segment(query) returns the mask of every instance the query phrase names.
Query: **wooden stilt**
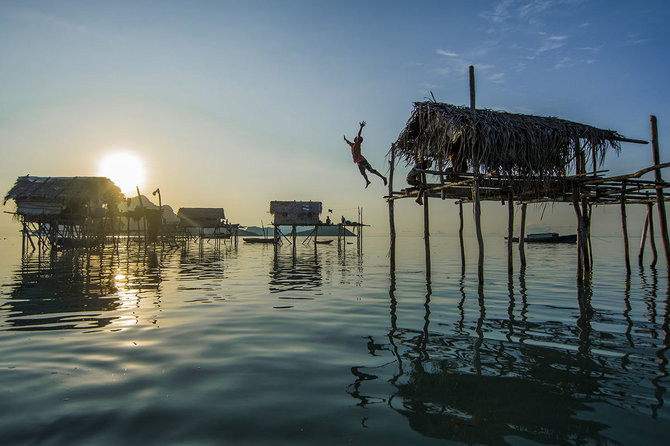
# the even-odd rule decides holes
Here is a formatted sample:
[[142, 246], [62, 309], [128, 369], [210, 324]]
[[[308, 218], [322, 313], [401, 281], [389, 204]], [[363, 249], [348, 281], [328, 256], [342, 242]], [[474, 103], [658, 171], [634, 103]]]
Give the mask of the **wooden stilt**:
[[513, 272], [513, 234], [514, 216], [513, 199], [513, 195], [511, 190], [508, 195], [508, 258], [508, 274]]
[[578, 256], [577, 269], [577, 277], [578, 281], [583, 281], [584, 277], [583, 260], [584, 262], [584, 251], [583, 247], [584, 243], [583, 220], [580, 207], [578, 201], [577, 197], [577, 193], [573, 190], [573, 207], [575, 211], [577, 219], [577, 252]]
[[463, 229], [464, 225], [463, 218], [463, 204], [462, 200], [458, 200], [459, 210], [459, 237], [460, 245], [461, 261], [462, 269], [464, 272], [465, 264], [465, 253], [464, 246]]
[[25, 257], [26, 245], [26, 236], [27, 230], [25, 221], [23, 221], [22, 224], [22, 257]]
[[643, 266], [643, 262], [644, 252], [647, 234], [649, 223], [649, 211], [648, 209], [641, 237], [638, 255], [638, 263], [641, 268]]
[[657, 261], [657, 251], [655, 243], [654, 235], [653, 216], [653, 208], [654, 204], [648, 201], [647, 205], [647, 209], [649, 232], [649, 236], [650, 246], [652, 253], [652, 261], [650, 264], [650, 268], [655, 268]]
[[[478, 280], [480, 284], [484, 282], [484, 247], [481, 226], [481, 212], [479, 186], [479, 154], [474, 144], [471, 148], [472, 152], [472, 158], [474, 181], [474, 185], [472, 191], [474, 219], [475, 223], [475, 228], [479, 251], [478, 268]], [[470, 101], [470, 106], [474, 122], [476, 113], [474, 65], [469, 67]]]
[[625, 179], [622, 183], [621, 202], [621, 214], [622, 228], [624, 248], [624, 257], [626, 269], [626, 273], [629, 274], [631, 273], [630, 261], [629, 256], [629, 248], [628, 237], [626, 213], [626, 197], [625, 195], [626, 183]]
[[525, 228], [526, 220], [527, 204], [523, 203], [521, 207], [522, 214], [521, 217], [521, 221], [519, 237], [519, 247], [520, 263], [522, 268], [525, 268], [526, 264], [525, 249]]
[[[394, 203], [393, 199], [388, 201], [389, 211], [389, 226], [390, 232], [391, 252], [393, 256], [393, 260], [395, 260], [394, 256], [395, 252], [395, 244], [396, 232], [395, 228], [394, 207]], [[392, 198], [393, 192], [394, 169], [395, 163], [395, 149], [396, 147], [394, 143], [391, 147], [391, 158], [389, 162], [389, 166], [390, 168], [389, 172], [388, 185], [388, 196]]]
[[588, 218], [587, 223], [588, 221], [587, 228], [587, 243], [589, 258], [590, 269], [592, 270], [593, 268], [593, 251], [591, 241], [591, 233], [590, 229], [591, 225], [592, 207], [592, 204], [588, 204]]
[[582, 199], [582, 211], [583, 231], [584, 241], [583, 239], [584, 260], [583, 267], [587, 272], [591, 270], [591, 259], [592, 257], [590, 247], [590, 215], [588, 205], [586, 199]]
[[431, 277], [430, 244], [429, 216], [429, 200], [427, 195], [423, 196], [424, 224], [424, 241], [425, 245], [426, 265], [426, 277], [429, 281]]
[[[663, 190], [662, 188], [656, 188], [656, 193], [658, 208], [660, 229], [663, 242], [664, 252], [666, 260], [666, 267], [670, 272], [670, 240], [668, 236], [668, 229]], [[654, 165], [659, 165], [660, 161], [659, 146], [656, 116], [652, 115], [650, 117], [653, 158]], [[662, 175], [660, 169], [654, 169], [656, 184], [663, 182]]]

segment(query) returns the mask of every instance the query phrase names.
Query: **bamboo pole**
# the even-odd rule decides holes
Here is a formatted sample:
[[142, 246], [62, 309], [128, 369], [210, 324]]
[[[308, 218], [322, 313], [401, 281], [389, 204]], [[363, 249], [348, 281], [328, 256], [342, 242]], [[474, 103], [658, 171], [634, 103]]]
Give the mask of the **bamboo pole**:
[[[479, 251], [478, 270], [478, 280], [481, 285], [484, 280], [484, 247], [481, 226], [481, 212], [479, 186], [479, 154], [473, 143], [472, 150], [472, 157], [474, 181], [474, 186], [472, 190], [474, 218]], [[470, 95], [470, 106], [474, 125], [476, 110], [475, 82], [474, 66], [469, 66], [469, 73]]]
[[[423, 200], [424, 228], [424, 242], [425, 246], [426, 266], [426, 279], [430, 280], [431, 275], [430, 254], [430, 240], [429, 217], [429, 208], [428, 197], [424, 195]], [[421, 173], [421, 182], [425, 185], [427, 181], [425, 173]], [[423, 163], [423, 158], [421, 160]]]
[[464, 272], [465, 264], [465, 253], [464, 246], [463, 229], [464, 225], [463, 220], [463, 204], [462, 200], [458, 200], [459, 210], [459, 237], [460, 245], [461, 261], [462, 269]]
[[641, 268], [643, 265], [643, 259], [646, 240], [649, 223], [649, 211], [648, 209], [641, 237], [638, 255], [638, 263]]
[[577, 219], [577, 264], [577, 277], [578, 281], [583, 281], [584, 277], [584, 271], [583, 267], [584, 255], [583, 243], [584, 241], [583, 224], [583, 220], [581, 210], [578, 201], [577, 197], [577, 193], [573, 189], [573, 206]]
[[590, 227], [591, 229], [592, 208], [592, 204], [588, 204], [588, 215], [587, 238], [587, 245], [589, 256], [590, 268], [592, 271], [594, 262], [593, 261], [593, 252], [591, 240], [591, 234]]
[[507, 241], [508, 253], [508, 273], [512, 274], [513, 270], [513, 234], [514, 216], [513, 199], [513, 195], [511, 191], [508, 194], [508, 237]]
[[[395, 246], [396, 232], [395, 228], [394, 207], [394, 200], [388, 200], [389, 210], [389, 226], [390, 232], [391, 246], [392, 260], [395, 261]], [[389, 162], [390, 167], [388, 185], [388, 194], [391, 198], [393, 194], [394, 166], [395, 166], [395, 151], [396, 147], [395, 144], [392, 144], [391, 149], [391, 158]]]
[[[656, 188], [656, 194], [658, 207], [660, 228], [663, 244], [664, 252], [666, 260], [666, 267], [670, 272], [670, 242], [668, 234], [667, 220], [663, 193], [663, 189]], [[651, 114], [650, 119], [652, 143], [653, 161], [655, 165], [660, 164], [659, 143], [658, 139], [657, 122], [656, 116], [652, 115]], [[654, 170], [656, 183], [660, 183], [663, 181], [660, 169]]]
[[519, 249], [521, 268], [525, 268], [526, 264], [525, 249], [525, 226], [526, 220], [527, 204], [523, 202], [521, 209], [522, 212], [521, 217], [521, 221], [519, 237]]
[[652, 253], [652, 261], [650, 264], [650, 268], [655, 268], [657, 261], [657, 251], [655, 243], [654, 235], [653, 216], [653, 208], [654, 204], [650, 202], [646, 203], [647, 207], [647, 211], [649, 228], [649, 237], [650, 245]]
[[582, 198], [582, 213], [584, 237], [584, 243], [583, 247], [584, 253], [584, 265], [585, 271], [590, 271], [592, 262], [591, 261], [592, 257], [590, 245], [590, 224], [591, 226], [590, 214], [587, 202], [585, 198]]
[[631, 272], [630, 262], [629, 255], [628, 230], [627, 229], [626, 212], [625, 187], [625, 179], [622, 183], [621, 206], [621, 214], [622, 228], [624, 247], [624, 257], [626, 269], [626, 273], [629, 275]]

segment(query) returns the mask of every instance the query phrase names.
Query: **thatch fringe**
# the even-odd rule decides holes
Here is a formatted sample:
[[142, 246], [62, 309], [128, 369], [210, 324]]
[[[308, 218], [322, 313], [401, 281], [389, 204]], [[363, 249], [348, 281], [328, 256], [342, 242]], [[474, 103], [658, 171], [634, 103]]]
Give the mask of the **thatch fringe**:
[[395, 144], [396, 159], [403, 159], [408, 165], [419, 159], [431, 159], [436, 167], [450, 164], [458, 170], [467, 169], [472, 166], [473, 155], [479, 158], [481, 172], [497, 172], [503, 176], [522, 177], [533, 176], [534, 180], [563, 177], [580, 148], [584, 151], [588, 160], [595, 156], [597, 165], [602, 165], [606, 151], [611, 148], [618, 153], [620, 149], [619, 141], [624, 138], [615, 131], [601, 129], [553, 117], [543, 117], [480, 109], [473, 113], [470, 108], [428, 101], [415, 103], [413, 114]]
[[125, 199], [120, 190], [112, 181], [105, 177], [38, 177], [27, 175], [18, 178], [15, 184], [4, 198], [4, 203], [11, 199], [17, 202], [24, 201], [37, 201], [68, 204], [69, 203], [85, 203], [92, 200], [98, 200], [104, 203], [113, 204], [120, 204]]

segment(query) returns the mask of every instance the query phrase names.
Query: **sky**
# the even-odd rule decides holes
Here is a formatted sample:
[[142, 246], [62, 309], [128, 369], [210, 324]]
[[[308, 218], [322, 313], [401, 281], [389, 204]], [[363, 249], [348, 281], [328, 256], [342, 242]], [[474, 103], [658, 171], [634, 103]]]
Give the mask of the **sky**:
[[[320, 200], [332, 219], [355, 219], [360, 206], [371, 234], [388, 234], [387, 190], [376, 176], [367, 190], [342, 136], [354, 138], [360, 121], [365, 120], [363, 154], [382, 174], [388, 171], [387, 153], [411, 115], [413, 103], [434, 96], [440, 102], [469, 106], [468, 65], [476, 67], [477, 107], [557, 117], [617, 131], [630, 138], [650, 140], [649, 115], [658, 117], [662, 161], [670, 161], [670, 95], [666, 81], [670, 78], [670, 4], [664, 1], [637, 2], [584, 0], [420, 1], [142, 1], [59, 1], [3, 0], [0, 4], [0, 163], [0, 190], [9, 191], [18, 176], [98, 176], [101, 160], [113, 153], [129, 153], [141, 160], [147, 177], [138, 185], [145, 195], [160, 187], [163, 201], [173, 207], [223, 207], [230, 221], [256, 226], [270, 221], [270, 200]], [[565, 205], [529, 208], [529, 228], [575, 231], [575, 213]], [[629, 173], [651, 165], [651, 146], [624, 144], [620, 156], [612, 152], [605, 161], [609, 174]], [[449, 200], [431, 205], [431, 226], [434, 233], [455, 234], [458, 223], [457, 207]], [[395, 205], [399, 234], [418, 234], [423, 230], [422, 209], [409, 199]], [[505, 234], [507, 209], [499, 203], [486, 203], [482, 209], [485, 232]], [[620, 234], [617, 208], [596, 209], [593, 233]], [[20, 228], [9, 216], [15, 205], [9, 201], [0, 220], [0, 234], [13, 234]], [[396, 191], [404, 186], [404, 164], [396, 172]], [[640, 211], [630, 211], [633, 232], [639, 228]]]

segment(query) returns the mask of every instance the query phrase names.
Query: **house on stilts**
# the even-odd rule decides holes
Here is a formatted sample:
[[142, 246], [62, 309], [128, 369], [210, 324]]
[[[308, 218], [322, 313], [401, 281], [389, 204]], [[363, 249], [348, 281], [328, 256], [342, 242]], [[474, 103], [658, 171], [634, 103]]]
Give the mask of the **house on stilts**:
[[[320, 216], [322, 212], [322, 202], [306, 201], [270, 201], [270, 212], [273, 216], [274, 238], [275, 247], [280, 245], [283, 237], [295, 250], [297, 237], [297, 228], [301, 226], [314, 227], [303, 243], [309, 243], [313, 240], [315, 248], [318, 243], [331, 243], [327, 241], [318, 241], [319, 227], [337, 227], [337, 233], [338, 249], [346, 244], [347, 227], [353, 228], [358, 248], [361, 248], [362, 235], [363, 221], [363, 214], [362, 209], [358, 207], [358, 222], [352, 222], [344, 219], [337, 223], [320, 221]], [[282, 232], [280, 226], [291, 226], [290, 239]]]
[[24, 254], [28, 246], [41, 252], [78, 246], [90, 247], [104, 242], [105, 238], [117, 232], [118, 228], [119, 205], [126, 200], [119, 189], [110, 179], [103, 177], [38, 177], [28, 175], [17, 178], [15, 185], [5, 196], [4, 203], [11, 199], [16, 203], [15, 215], [22, 225], [23, 245]]
[[[619, 153], [622, 141], [647, 145], [647, 141], [629, 139], [616, 132], [552, 117], [534, 116], [475, 108], [474, 69], [470, 66], [470, 84], [471, 106], [467, 107], [429, 101], [415, 103], [412, 115], [388, 154], [390, 170], [387, 200], [389, 208], [392, 262], [395, 245], [394, 201], [401, 199], [423, 197], [426, 253], [429, 262], [429, 199], [456, 200], [460, 216], [461, 259], [464, 264], [462, 204], [473, 203], [475, 228], [479, 250], [479, 280], [483, 280], [484, 247], [481, 229], [481, 201], [502, 201], [508, 203], [508, 265], [512, 267], [512, 252], [514, 204], [521, 206], [521, 227], [518, 239], [521, 264], [525, 265], [524, 243], [526, 207], [531, 203], [571, 203], [577, 220], [578, 279], [591, 269], [590, 220], [593, 205], [617, 205], [621, 206], [626, 268], [630, 271], [626, 217], [626, 204], [642, 203], [647, 205], [647, 227], [652, 228], [652, 207], [657, 204], [667, 262], [669, 247], [664, 202], [668, 200], [666, 191], [670, 184], [663, 181], [660, 170], [670, 163], [660, 164], [655, 116], [651, 117], [653, 159], [654, 165], [630, 174], [608, 177], [602, 169], [607, 152]], [[418, 177], [416, 186], [394, 191], [393, 171], [400, 162], [415, 166], [413, 173]], [[643, 174], [654, 174], [654, 179], [642, 179]]]
[[239, 224], [232, 224], [227, 222], [223, 208], [188, 208], [184, 207], [179, 209], [177, 215], [179, 222], [178, 226], [187, 237], [199, 238], [201, 241], [208, 238], [217, 239], [233, 239], [237, 244]]

